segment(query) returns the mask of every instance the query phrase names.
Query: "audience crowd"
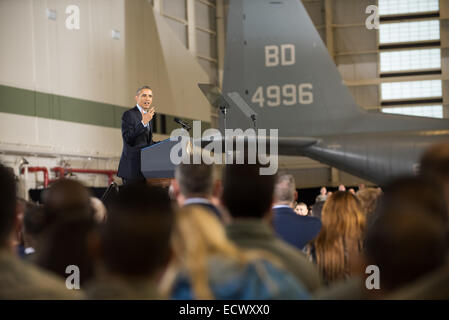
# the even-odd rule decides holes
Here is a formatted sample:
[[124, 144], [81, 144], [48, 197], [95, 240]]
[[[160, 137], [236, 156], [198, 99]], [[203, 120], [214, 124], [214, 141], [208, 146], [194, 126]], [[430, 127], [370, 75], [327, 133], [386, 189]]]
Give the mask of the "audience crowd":
[[449, 299], [449, 143], [443, 143], [430, 148], [421, 159], [419, 175], [395, 178], [382, 188], [360, 185], [358, 189], [339, 185], [337, 191], [331, 193], [323, 186], [309, 209], [298, 194], [294, 177], [289, 174], [259, 175], [259, 164], [226, 164], [220, 174], [218, 168], [208, 164], [181, 164], [176, 167], [175, 178], [167, 188], [144, 182], [123, 186], [104, 203], [90, 194], [89, 189], [76, 180], [60, 179], [44, 191], [41, 204], [31, 203], [17, 197], [17, 182], [12, 170], [0, 164], [0, 299], [283, 299]]

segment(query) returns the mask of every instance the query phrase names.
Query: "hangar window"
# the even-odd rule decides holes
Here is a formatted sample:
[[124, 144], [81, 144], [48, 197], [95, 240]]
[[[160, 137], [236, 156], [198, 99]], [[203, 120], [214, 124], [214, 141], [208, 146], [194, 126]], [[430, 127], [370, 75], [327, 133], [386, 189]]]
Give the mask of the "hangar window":
[[380, 96], [382, 112], [441, 118], [443, 117], [442, 76], [442, 54], [440, 36], [440, 26], [439, 0], [378, 0], [379, 7], [380, 23], [378, 36], [379, 58]]
[[439, 0], [379, 0], [378, 4], [379, 6], [379, 15], [392, 15], [413, 13], [430, 12], [439, 10]]
[[421, 116], [437, 118], [443, 118], [443, 109], [442, 105], [428, 105], [424, 106], [410, 106], [398, 107], [382, 108], [382, 112], [386, 113], [397, 114], [401, 114], [415, 116]]
[[392, 43], [413, 42], [417, 41], [440, 40], [440, 25], [439, 20], [430, 20], [428, 21], [422, 21], [406, 22], [394, 23], [380, 24], [379, 33], [379, 43], [382, 44]]
[[442, 96], [442, 80], [426, 80], [422, 81], [394, 82], [381, 83], [381, 92], [382, 100], [409, 99], [423, 98], [438, 97]]
[[383, 72], [411, 71], [412, 70], [441, 69], [441, 49], [437, 48], [431, 49], [404, 50], [380, 52], [380, 71]]

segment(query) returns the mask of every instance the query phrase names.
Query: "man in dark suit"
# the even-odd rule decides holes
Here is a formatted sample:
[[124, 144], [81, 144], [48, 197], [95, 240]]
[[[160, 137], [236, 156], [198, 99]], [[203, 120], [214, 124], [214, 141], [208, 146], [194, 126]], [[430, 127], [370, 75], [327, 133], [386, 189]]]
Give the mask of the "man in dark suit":
[[172, 185], [174, 196], [179, 206], [187, 206], [194, 205], [202, 207], [222, 221], [224, 218], [222, 213], [212, 202], [214, 198], [217, 198], [219, 190], [219, 184], [214, 180], [213, 165], [209, 165], [204, 163], [193, 164], [191, 160], [189, 164], [180, 163], [175, 170], [175, 180], [172, 180]]
[[276, 233], [285, 241], [302, 250], [307, 243], [315, 238], [319, 233], [321, 229], [321, 222], [318, 218], [307, 216], [302, 216], [295, 213], [291, 206], [297, 195], [295, 187], [295, 181], [293, 176], [288, 174], [280, 174], [276, 184], [274, 193], [275, 203], [273, 208], [274, 216], [273, 223]]
[[152, 139], [153, 129], [153, 119], [155, 112], [155, 107], [151, 108], [153, 97], [152, 89], [148, 86], [143, 86], [137, 90], [135, 98], [137, 103], [135, 107], [123, 113], [122, 120], [122, 127], [123, 149], [120, 161], [117, 175], [122, 178], [124, 184], [146, 180], [141, 172], [141, 164], [140, 153], [141, 149], [155, 143]]

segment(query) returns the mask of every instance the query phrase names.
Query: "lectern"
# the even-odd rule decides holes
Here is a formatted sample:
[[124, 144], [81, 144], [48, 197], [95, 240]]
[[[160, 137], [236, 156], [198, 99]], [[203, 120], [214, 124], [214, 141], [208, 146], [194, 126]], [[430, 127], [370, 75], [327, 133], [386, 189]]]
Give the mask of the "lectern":
[[167, 139], [142, 149], [141, 152], [141, 171], [142, 173], [149, 183], [158, 185], [167, 186], [174, 177], [175, 166], [170, 159], [170, 153], [173, 146], [180, 142], [176, 141], [171, 141]]

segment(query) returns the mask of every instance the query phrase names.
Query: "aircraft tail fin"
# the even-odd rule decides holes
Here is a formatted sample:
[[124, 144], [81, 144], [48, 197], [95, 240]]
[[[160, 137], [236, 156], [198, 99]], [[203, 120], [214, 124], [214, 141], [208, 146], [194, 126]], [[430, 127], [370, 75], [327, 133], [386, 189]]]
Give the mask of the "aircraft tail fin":
[[[258, 116], [259, 127], [268, 128], [279, 128], [281, 134], [285, 136], [325, 134], [341, 130], [347, 121], [364, 112], [355, 102], [348, 88], [344, 85], [341, 77], [325, 46], [301, 2], [297, 0], [272, 1], [268, 0], [250, 0], [236, 1], [230, 0], [227, 27], [227, 40], [223, 91], [224, 95], [239, 94]], [[248, 124], [245, 113], [229, 112], [228, 123], [232, 126], [241, 128]]]
[[250, 118], [257, 119], [257, 127], [269, 129], [277, 128], [280, 136], [288, 137], [333, 135], [345, 133], [374, 132], [382, 130], [411, 130], [447, 128], [448, 124], [447, 120], [380, 114], [370, 114], [357, 105], [350, 91], [344, 84], [341, 76], [319, 34], [300, 0], [230, 0], [227, 24], [227, 39], [223, 86], [223, 96], [230, 105], [227, 115], [227, 127], [244, 129], [252, 126]]

